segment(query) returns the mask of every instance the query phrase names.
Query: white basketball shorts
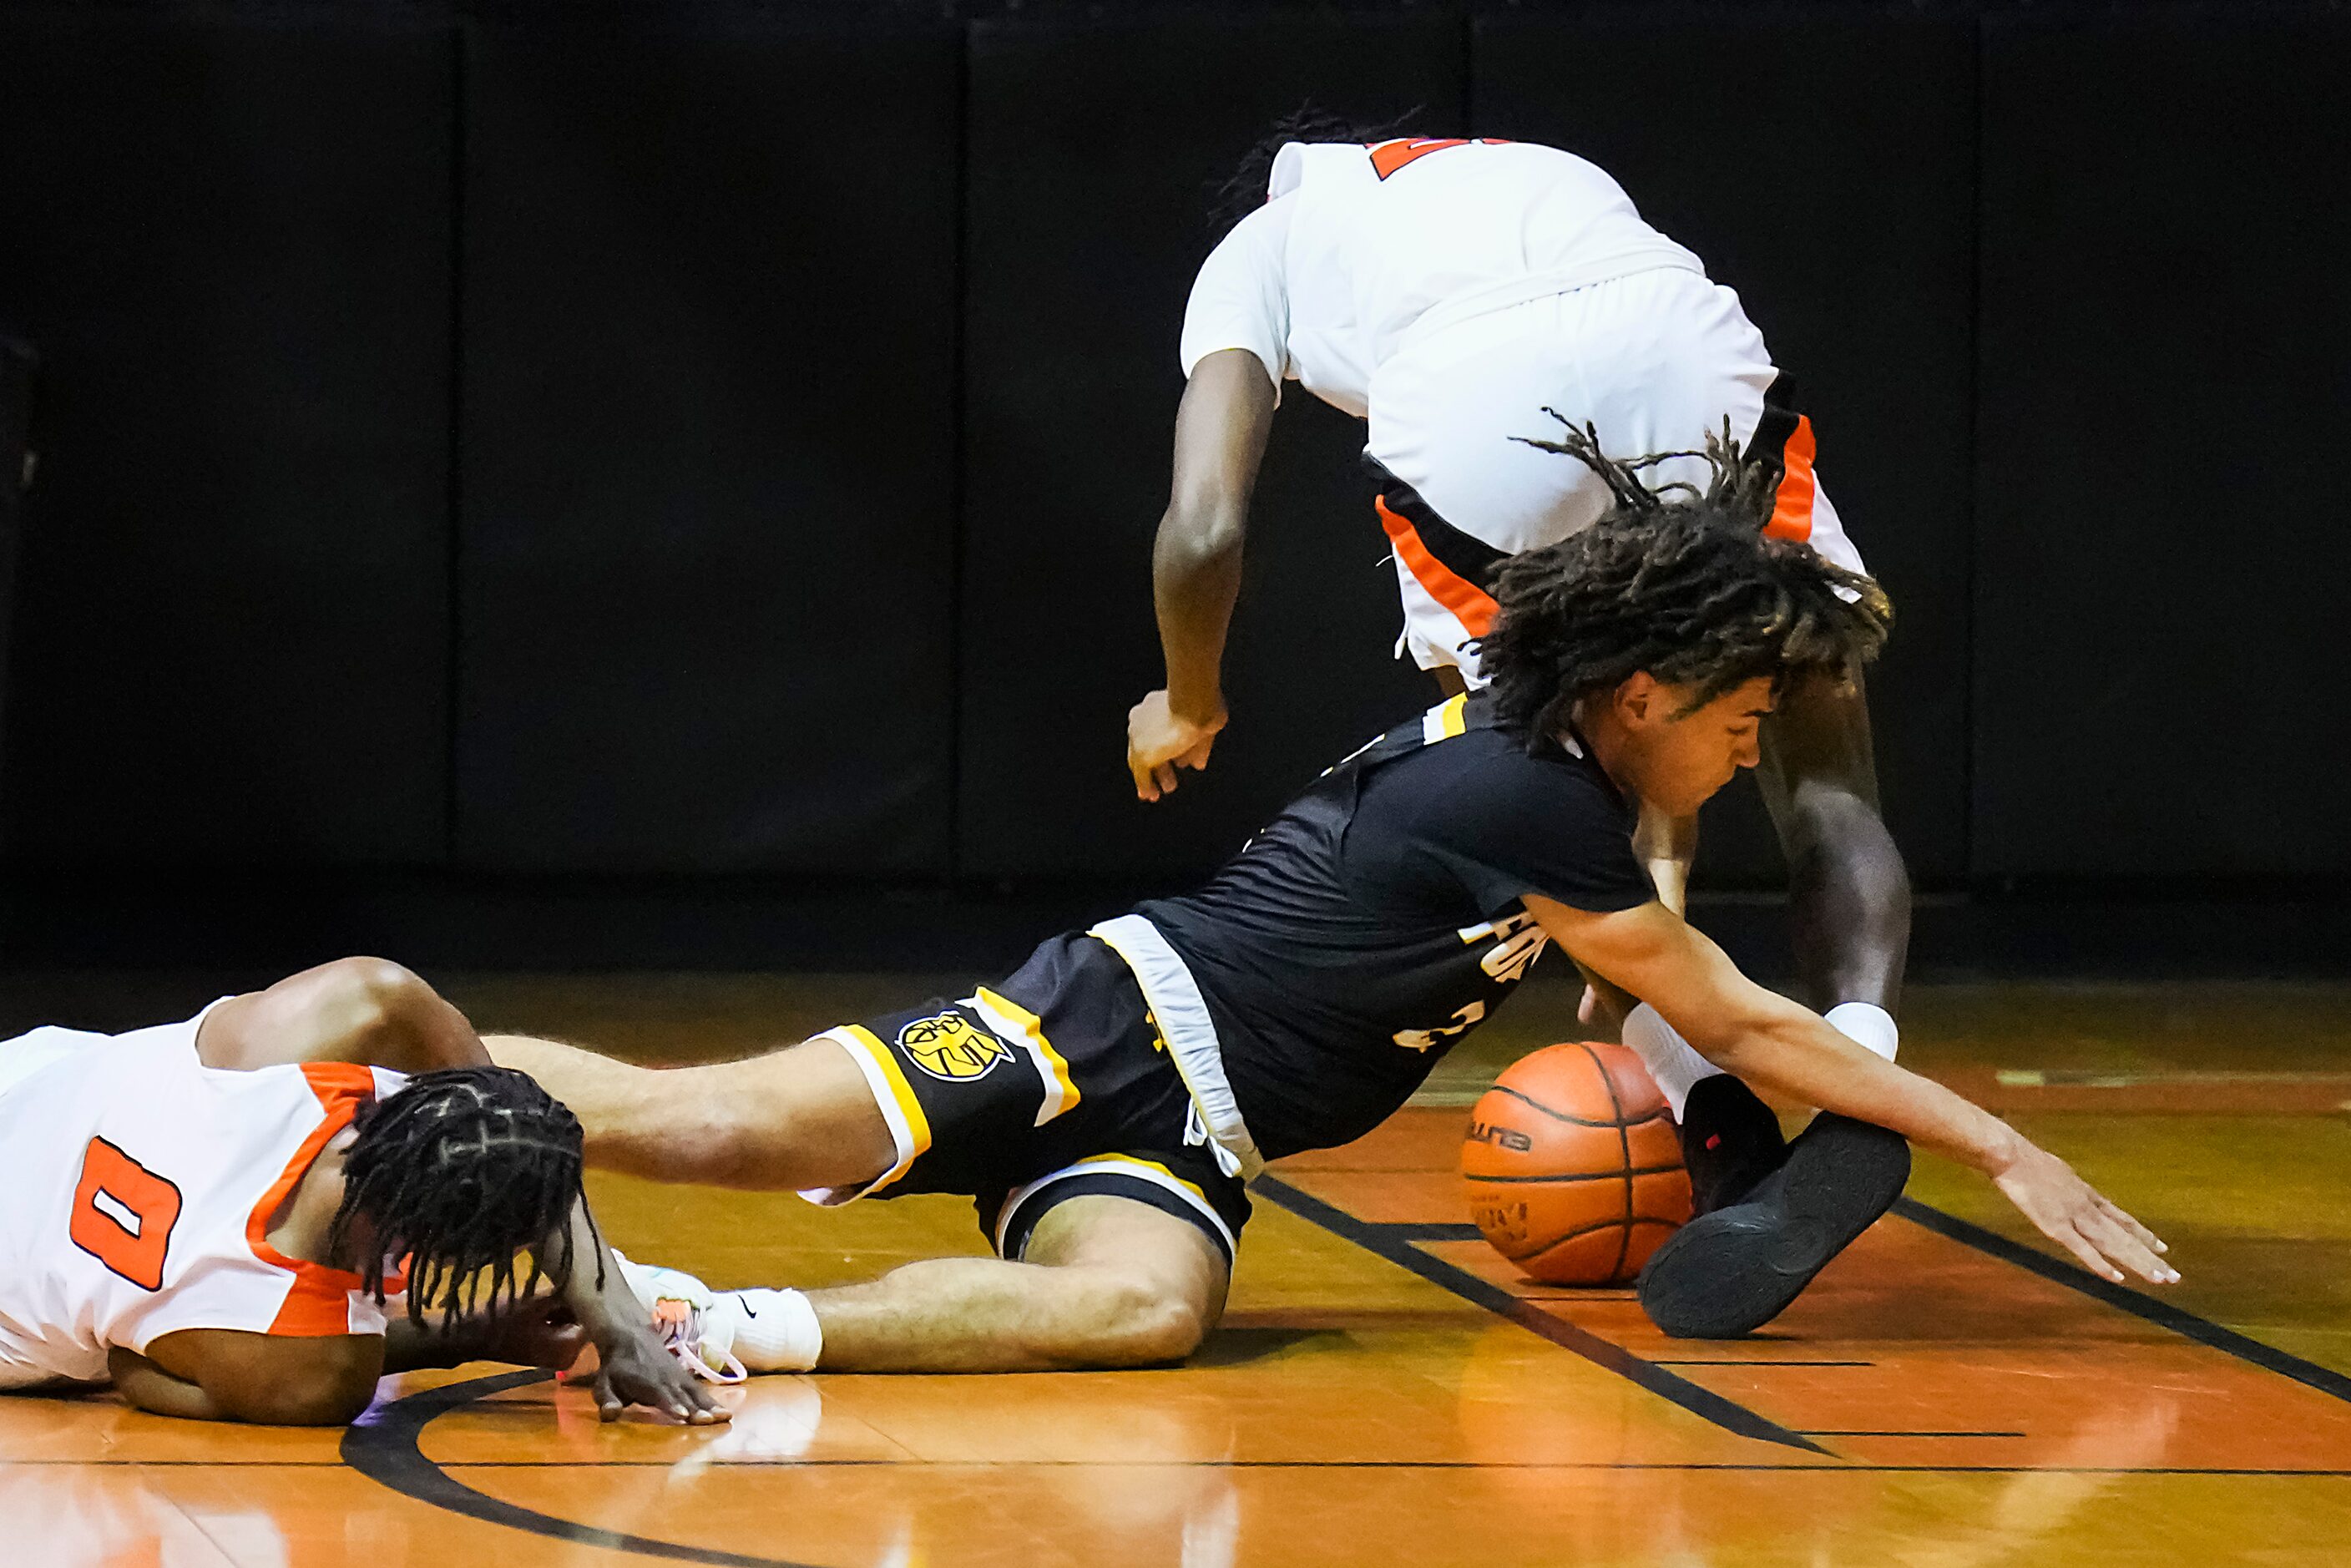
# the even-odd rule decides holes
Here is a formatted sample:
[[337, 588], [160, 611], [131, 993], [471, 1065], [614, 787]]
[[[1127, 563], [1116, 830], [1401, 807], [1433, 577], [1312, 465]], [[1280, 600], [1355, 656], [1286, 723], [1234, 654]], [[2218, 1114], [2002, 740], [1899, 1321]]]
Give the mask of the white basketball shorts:
[[[1596, 428], [1604, 452], [1625, 459], [1664, 451], [1698, 451], [1728, 417], [1731, 434], [1750, 453], [1779, 456], [1785, 470], [1769, 533], [1809, 542], [1833, 563], [1865, 570], [1813, 469], [1813, 434], [1732, 290], [1687, 269], [1660, 267], [1501, 308], [1413, 335], [1374, 373], [1369, 392], [1367, 455], [1384, 473], [1379, 517], [1392, 541], [1405, 618], [1399, 651], [1408, 648], [1420, 667], [1458, 666], [1477, 685], [1476, 653], [1464, 645], [1490, 629], [1495, 606], [1484, 585], [1485, 571], [1500, 558], [1554, 543], [1597, 519], [1611, 504], [1607, 487], [1577, 458], [1524, 445], [1511, 437], [1555, 438], [1560, 425], [1544, 410]], [[1648, 483], [1707, 481], [1704, 461], [1686, 457], [1646, 471]]]

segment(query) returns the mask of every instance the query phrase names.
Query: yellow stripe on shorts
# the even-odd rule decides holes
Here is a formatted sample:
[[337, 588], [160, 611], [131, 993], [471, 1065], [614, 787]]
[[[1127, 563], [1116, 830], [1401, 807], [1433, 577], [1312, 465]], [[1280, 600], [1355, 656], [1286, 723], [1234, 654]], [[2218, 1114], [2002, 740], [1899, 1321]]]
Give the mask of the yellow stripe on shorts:
[[1038, 1016], [987, 988], [977, 988], [973, 1003], [998, 1032], [1010, 1032], [1029, 1052], [1046, 1090], [1034, 1125], [1041, 1126], [1079, 1104], [1081, 1095], [1073, 1082], [1069, 1063], [1045, 1037]]
[[902, 1176], [910, 1165], [931, 1146], [932, 1133], [925, 1114], [894, 1055], [878, 1037], [862, 1025], [843, 1025], [838, 1032], [868, 1054], [887, 1084], [909, 1134], [911, 1148], [896, 1166], [864, 1190], [869, 1193], [888, 1185]]

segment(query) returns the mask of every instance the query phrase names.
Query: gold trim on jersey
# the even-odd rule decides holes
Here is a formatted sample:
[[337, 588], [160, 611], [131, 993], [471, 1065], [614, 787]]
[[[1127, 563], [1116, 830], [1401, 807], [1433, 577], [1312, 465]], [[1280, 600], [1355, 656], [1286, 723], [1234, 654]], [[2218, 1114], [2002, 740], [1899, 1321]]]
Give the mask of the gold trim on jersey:
[[1467, 729], [1465, 714], [1468, 694], [1463, 692], [1427, 710], [1423, 719], [1423, 737], [1426, 745], [1463, 735]]

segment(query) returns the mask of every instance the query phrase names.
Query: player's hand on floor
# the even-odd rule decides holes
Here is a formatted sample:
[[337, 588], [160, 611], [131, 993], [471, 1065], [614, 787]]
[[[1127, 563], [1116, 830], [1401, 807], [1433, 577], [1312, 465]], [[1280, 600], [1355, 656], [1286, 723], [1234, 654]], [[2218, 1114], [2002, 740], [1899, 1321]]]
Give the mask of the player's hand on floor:
[[628, 1405], [642, 1405], [691, 1425], [705, 1425], [731, 1420], [731, 1413], [653, 1335], [650, 1328], [629, 1327], [621, 1330], [609, 1343], [599, 1343], [600, 1364], [591, 1386], [601, 1421], [616, 1421]]
[[1201, 723], [1178, 716], [1171, 709], [1165, 689], [1152, 692], [1130, 710], [1128, 724], [1128, 766], [1140, 800], [1153, 802], [1177, 788], [1176, 768], [1205, 769], [1215, 739], [1228, 719], [1220, 704], [1212, 721]]
[[2161, 1258], [2168, 1248], [2147, 1228], [2086, 1183], [2064, 1160], [2020, 1138], [2020, 1153], [1994, 1179], [2002, 1193], [2045, 1234], [2061, 1244], [2087, 1269], [2112, 1282], [2124, 1282], [2123, 1268], [2156, 1284], [2176, 1283], [2181, 1276]]

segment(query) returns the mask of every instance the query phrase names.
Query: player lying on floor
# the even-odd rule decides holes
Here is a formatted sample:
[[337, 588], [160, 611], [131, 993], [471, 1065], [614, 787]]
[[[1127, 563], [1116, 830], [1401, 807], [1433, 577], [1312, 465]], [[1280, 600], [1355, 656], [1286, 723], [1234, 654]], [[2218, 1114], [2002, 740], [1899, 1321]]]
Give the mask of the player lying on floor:
[[636, 1068], [556, 1042], [492, 1037], [493, 1057], [530, 1072], [581, 1114], [590, 1162], [660, 1179], [803, 1189], [827, 1202], [919, 1191], [972, 1194], [998, 1258], [918, 1260], [862, 1286], [710, 1295], [684, 1275], [637, 1270], [635, 1283], [697, 1308], [686, 1349], [760, 1370], [998, 1370], [1130, 1365], [1182, 1358], [1219, 1318], [1250, 1179], [1265, 1160], [1360, 1137], [1405, 1103], [1440, 1055], [1505, 998], [1548, 941], [1657, 1010], [1714, 1062], [1782, 1097], [1824, 1109], [1752, 1195], [1684, 1227], [1653, 1266], [1670, 1284], [1648, 1304], [1677, 1322], [1748, 1326], [1770, 1317], [1899, 1193], [1910, 1139], [1986, 1173], [2034, 1223], [2101, 1276], [2173, 1280], [2157, 1239], [2053, 1156], [1967, 1101], [1857, 1045], [1815, 1014], [1754, 984], [1657, 899], [1631, 844], [1638, 801], [1688, 813], [1756, 758], [1758, 726], [1789, 680], [1857, 665], [1882, 643], [1889, 611], [1876, 583], [1759, 528], [1770, 473], [1710, 444], [1715, 477], [1705, 494], [1665, 503], [1579, 434], [1561, 444], [1606, 475], [1618, 504], [1587, 531], [1508, 562], [1495, 580], [1500, 616], [1483, 649], [1491, 691], [1451, 699], [1351, 756], [1306, 790], [1203, 890], [1046, 941], [1010, 978], [740, 1062], [664, 1071]]
[[600, 1237], [580, 1190], [581, 1134], [573, 1115], [523, 1074], [494, 1066], [465, 1019], [406, 970], [374, 959], [346, 959], [211, 1005], [193, 1019], [112, 1037], [48, 1027], [0, 1044], [0, 1158], [9, 1198], [0, 1208], [0, 1390], [60, 1392], [109, 1380], [130, 1404], [162, 1415], [292, 1425], [342, 1425], [366, 1409], [383, 1374], [487, 1359], [563, 1367], [591, 1343], [601, 1357], [593, 1392], [604, 1419], [636, 1402], [698, 1424], [725, 1415], [665, 1348]]

